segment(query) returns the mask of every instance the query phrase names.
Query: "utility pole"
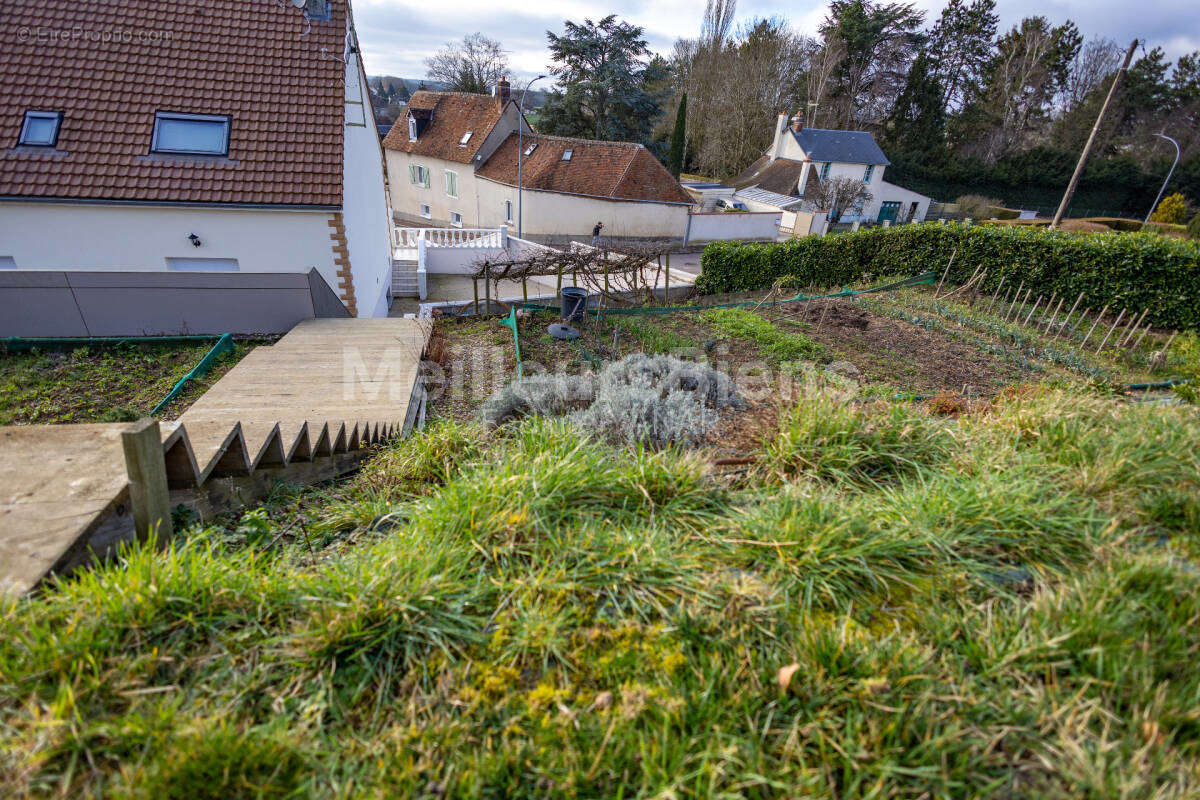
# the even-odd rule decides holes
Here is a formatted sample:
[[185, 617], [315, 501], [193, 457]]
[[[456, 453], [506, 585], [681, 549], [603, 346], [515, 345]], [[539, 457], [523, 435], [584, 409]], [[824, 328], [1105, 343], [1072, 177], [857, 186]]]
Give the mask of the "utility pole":
[[1070, 205], [1079, 180], [1084, 170], [1092, 148], [1100, 130], [1105, 116], [1119, 84], [1129, 65], [1139, 41], [1134, 39], [1128, 50], [1121, 68], [1114, 77], [1113, 82], [1098, 115], [1064, 195], [1051, 224], [1050, 229], [1056, 229]]

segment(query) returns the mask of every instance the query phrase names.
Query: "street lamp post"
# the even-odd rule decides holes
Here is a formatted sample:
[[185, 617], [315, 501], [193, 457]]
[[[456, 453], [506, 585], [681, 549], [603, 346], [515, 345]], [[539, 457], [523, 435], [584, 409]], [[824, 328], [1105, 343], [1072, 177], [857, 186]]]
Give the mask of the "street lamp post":
[[1154, 135], [1169, 141], [1174, 145], [1176, 152], [1175, 160], [1166, 177], [1159, 192], [1144, 221], [1144, 225], [1148, 223], [1158, 204], [1171, 178], [1180, 158], [1180, 149], [1177, 140], [1162, 133], [1155, 133]]
[[525, 123], [523, 114], [526, 94], [533, 83], [547, 77], [546, 75], [539, 75], [528, 82], [522, 93], [518, 111], [519, 112], [518, 131], [518, 239], [523, 238], [523, 129]]

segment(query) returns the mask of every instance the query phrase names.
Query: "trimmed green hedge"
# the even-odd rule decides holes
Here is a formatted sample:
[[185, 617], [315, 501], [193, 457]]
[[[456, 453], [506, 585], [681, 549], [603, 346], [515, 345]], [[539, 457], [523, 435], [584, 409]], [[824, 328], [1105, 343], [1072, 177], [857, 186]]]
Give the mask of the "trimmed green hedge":
[[770, 244], [712, 243], [704, 249], [696, 289], [704, 294], [749, 291], [769, 287], [776, 279], [791, 275], [799, 285], [834, 286], [882, 276], [907, 276], [930, 270], [942, 271], [957, 250], [947, 282], [964, 283], [981, 264], [989, 272], [983, 288], [992, 290], [1004, 276], [1006, 290], [1020, 281], [1034, 288], [1034, 295], [1056, 293], [1071, 301], [1083, 291], [1083, 306], [1097, 311], [1106, 305], [1139, 313], [1149, 306], [1149, 318], [1157, 325], [1188, 330], [1200, 330], [1200, 243], [1146, 233], [1104, 233], [1081, 235], [1012, 226], [941, 225], [928, 223], [805, 238]]

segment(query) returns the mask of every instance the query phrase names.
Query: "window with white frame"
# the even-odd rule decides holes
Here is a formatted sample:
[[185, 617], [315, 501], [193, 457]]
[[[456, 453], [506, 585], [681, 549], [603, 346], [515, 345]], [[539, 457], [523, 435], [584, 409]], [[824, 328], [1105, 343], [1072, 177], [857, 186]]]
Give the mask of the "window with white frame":
[[528, 145], [524, 151], [523, 155], [526, 157], [530, 156], [536, 149], [538, 145], [535, 142]]
[[445, 170], [445, 188], [447, 197], [456, 198], [458, 197], [457, 173], [450, 170]]
[[26, 111], [19, 138], [19, 145], [50, 147], [56, 146], [62, 118], [61, 112], [49, 111]]
[[430, 187], [430, 170], [426, 167], [415, 165], [409, 165], [410, 177], [410, 182], [414, 185], [426, 188]]
[[151, 151], [158, 153], [197, 155], [228, 155], [231, 118], [227, 116], [156, 112]]
[[511, 200], [504, 200], [504, 218], [506, 223], [513, 223], [513, 204]]
[[460, 139], [459, 144], [460, 147], [465, 147], [473, 135], [473, 131], [467, 130]]
[[432, 218], [431, 206], [427, 204], [419, 204], [419, 213], [421, 217], [428, 219]]
[[573, 149], [566, 149], [563, 153], [561, 160], [564, 161], [571, 161], [573, 154]]
[[414, 117], [409, 117], [408, 121], [409, 135], [409, 141], [416, 141], [418, 137], [417, 132], [417, 123]]
[[455, 212], [450, 212], [450, 221], [452, 226], [460, 228], [462, 227], [462, 217], [461, 213]]
[[867, 165], [864, 170], [863, 181], [864, 184], [869, 184], [872, 178], [874, 170], [874, 165]]
[[821, 168], [820, 177], [821, 180], [824, 181], [828, 180], [830, 175], [832, 165], [831, 162], [825, 162]]

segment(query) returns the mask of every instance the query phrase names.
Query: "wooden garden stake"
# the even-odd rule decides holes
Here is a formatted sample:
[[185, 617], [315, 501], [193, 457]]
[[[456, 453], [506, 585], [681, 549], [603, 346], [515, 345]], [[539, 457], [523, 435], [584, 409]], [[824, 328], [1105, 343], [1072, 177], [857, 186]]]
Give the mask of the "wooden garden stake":
[[1110, 306], [1106, 305], [1097, 317], [1081, 344], [1081, 348], [1086, 346], [1088, 340]]
[[819, 333], [823, 324], [831, 303], [827, 303], [827, 304], [823, 310], [821, 317], [816, 330]]
[[1058, 303], [1051, 315], [1050, 320], [1046, 325], [1043, 333], [1048, 334], [1050, 330], [1053, 326], [1062, 307], [1065, 301], [1065, 297], [1059, 299]]
[[1105, 336], [1102, 340], [1096, 351], [1098, 355], [1111, 336], [1113, 332], [1118, 326], [1126, 313], [1126, 309], [1122, 309], [1116, 320]]
[[1012, 309], [1015, 305], [1017, 299], [1019, 298], [1021, 290], [1023, 287], [1023, 279], [1019, 284], [1013, 297], [1013, 301], [1005, 312], [1003, 317], [1007, 322], [1008, 315], [1012, 313]]
[[989, 304], [988, 310], [991, 311], [994, 307], [1002, 289], [1003, 288], [1006, 277], [1002, 275], [997, 287]]
[[665, 254], [664, 299], [664, 304], [670, 305], [670, 255], [669, 251]]
[[1149, 307], [1143, 311], [1141, 315], [1136, 317], [1126, 331], [1123, 337], [1121, 337], [1117, 346], [1122, 348], [1127, 344], [1144, 320], [1149, 311]]
[[1022, 307], [1016, 310], [1012, 317], [1011, 322], [1017, 322], [1020, 318], [1020, 311], [1024, 309], [1024, 306], [1028, 304], [1028, 299], [1032, 291], [1032, 287], [1027, 289], [1025, 294], [1018, 304]]
[[958, 249], [956, 247], [952, 254], [935, 290], [935, 299], [936, 299], [941, 289], [943, 283], [952, 265]]
[[1069, 323], [1072, 315], [1081, 301], [1084, 293], [1081, 292], [1063, 322], [1060, 331], [1064, 331]]
[[1157, 366], [1165, 366], [1167, 356], [1169, 352], [1172, 343], [1177, 335], [1178, 331], [1174, 331], [1160, 351], [1155, 359]]
[[1146, 335], [1150, 330], [1152, 326], [1152, 322], [1147, 322], [1137, 339], [1133, 344], [1132, 349], [1136, 350]]
[[1029, 312], [1027, 316], [1022, 324], [1027, 326], [1029, 323], [1033, 315], [1036, 311], [1042, 299], [1042, 295], [1039, 295], [1034, 305]]

